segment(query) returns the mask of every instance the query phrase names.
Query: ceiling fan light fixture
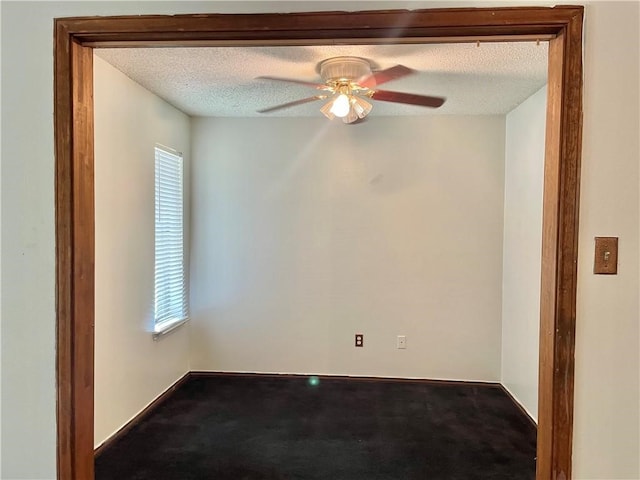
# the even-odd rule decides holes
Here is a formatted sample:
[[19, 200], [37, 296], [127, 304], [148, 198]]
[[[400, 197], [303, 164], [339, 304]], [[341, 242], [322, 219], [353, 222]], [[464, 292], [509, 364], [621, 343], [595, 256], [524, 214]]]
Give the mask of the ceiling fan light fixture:
[[356, 95], [344, 93], [340, 93], [336, 95], [320, 109], [321, 113], [331, 120], [337, 117], [342, 119], [343, 123], [352, 123], [367, 116], [372, 111], [372, 104], [360, 97]]
[[416, 71], [401, 65], [396, 65], [373, 73], [369, 62], [363, 58], [343, 56], [331, 58], [323, 61], [319, 64], [320, 73], [323, 83], [315, 83], [303, 80], [290, 79], [278, 77], [264, 76], [258, 78], [281, 81], [309, 86], [327, 93], [285, 103], [257, 111], [261, 113], [267, 113], [324, 99], [329, 95], [333, 96], [320, 110], [330, 121], [337, 117], [341, 118], [344, 123], [352, 123], [359, 119], [365, 118], [372, 110], [372, 105], [363, 98], [364, 97], [378, 101], [414, 105], [433, 108], [438, 108], [445, 102], [445, 98], [403, 92], [374, 89], [377, 85], [401, 78], [414, 73]]

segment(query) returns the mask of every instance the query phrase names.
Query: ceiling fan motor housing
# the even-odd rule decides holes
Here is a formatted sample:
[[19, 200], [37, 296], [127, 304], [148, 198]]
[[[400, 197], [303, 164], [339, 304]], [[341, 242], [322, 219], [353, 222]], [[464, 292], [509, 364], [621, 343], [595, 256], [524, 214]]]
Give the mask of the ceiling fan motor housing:
[[322, 80], [326, 83], [345, 81], [356, 81], [363, 77], [371, 75], [371, 68], [369, 62], [363, 58], [343, 56], [341, 57], [336, 57], [325, 60], [320, 64], [320, 72]]

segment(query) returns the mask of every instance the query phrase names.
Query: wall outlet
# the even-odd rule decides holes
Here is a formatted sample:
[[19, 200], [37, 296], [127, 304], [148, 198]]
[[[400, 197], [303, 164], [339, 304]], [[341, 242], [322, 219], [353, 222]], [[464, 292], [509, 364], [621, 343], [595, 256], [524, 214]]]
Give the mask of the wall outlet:
[[355, 347], [363, 347], [363, 334], [355, 334]]
[[405, 349], [407, 348], [406, 337], [405, 335], [398, 335], [397, 338], [397, 348], [400, 349]]

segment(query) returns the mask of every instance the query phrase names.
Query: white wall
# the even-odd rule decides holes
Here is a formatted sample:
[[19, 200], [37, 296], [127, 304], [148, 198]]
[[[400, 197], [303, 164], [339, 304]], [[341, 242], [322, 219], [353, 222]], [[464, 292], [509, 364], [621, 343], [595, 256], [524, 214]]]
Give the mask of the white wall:
[[[367, 123], [349, 126], [319, 118], [197, 119], [193, 121], [192, 326], [192, 370], [254, 371], [422, 377], [498, 381], [500, 373], [500, 340], [504, 149], [504, 116], [407, 118], [373, 116]], [[407, 350], [396, 349], [396, 335], [407, 335]], [[354, 348], [354, 333], [364, 333], [365, 348]]]
[[[576, 347], [574, 447], [575, 476], [581, 479], [640, 479], [640, 408], [639, 255], [639, 200], [640, 64], [639, 60], [640, 30], [640, 2], [604, 3], [589, 5], [586, 11], [583, 156], [581, 179]], [[594, 236], [619, 236], [619, 257], [618, 276], [593, 275]]]
[[[190, 118], [148, 91], [98, 57], [94, 57], [95, 159], [96, 258], [95, 262], [95, 446], [99, 445], [151, 402], [168, 387], [189, 370], [188, 324], [154, 341], [151, 332], [153, 328], [154, 270], [154, 147], [158, 142], [184, 153], [185, 179], [189, 176]], [[189, 199], [188, 181], [184, 198]]]
[[[53, 105], [52, 18], [65, 16], [158, 13], [343, 10], [467, 6], [472, 2], [369, 2], [363, 1], [317, 2], [12, 2], [2, 1], [2, 53], [2, 189], [2, 427], [2, 477], [6, 479], [51, 479], [55, 477], [55, 292]], [[639, 345], [638, 318], [639, 271], [638, 232], [640, 224], [638, 120], [638, 50], [639, 14], [636, 2], [575, 2], [587, 4], [585, 31], [585, 116], [581, 195], [574, 443], [574, 478], [581, 480], [640, 478], [638, 428]], [[620, 274], [616, 277], [592, 276], [593, 235], [620, 235]], [[508, 4], [552, 5], [556, 2], [527, 0], [514, 2]], [[497, 4], [504, 6], [505, 2], [474, 2], [474, 6]]]
[[501, 382], [537, 422], [540, 303], [542, 216], [546, 113], [546, 85], [522, 103], [506, 116], [505, 177], [502, 314], [502, 357]]

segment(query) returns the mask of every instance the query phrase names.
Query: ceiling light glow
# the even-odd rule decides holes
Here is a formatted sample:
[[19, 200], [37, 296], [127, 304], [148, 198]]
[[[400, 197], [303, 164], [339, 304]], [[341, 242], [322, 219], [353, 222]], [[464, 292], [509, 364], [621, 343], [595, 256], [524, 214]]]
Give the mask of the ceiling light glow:
[[351, 108], [349, 96], [341, 92], [337, 97], [332, 103], [330, 111], [336, 116], [341, 118], [347, 116], [349, 113]]

